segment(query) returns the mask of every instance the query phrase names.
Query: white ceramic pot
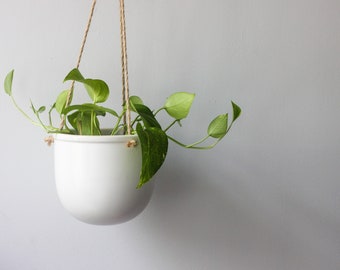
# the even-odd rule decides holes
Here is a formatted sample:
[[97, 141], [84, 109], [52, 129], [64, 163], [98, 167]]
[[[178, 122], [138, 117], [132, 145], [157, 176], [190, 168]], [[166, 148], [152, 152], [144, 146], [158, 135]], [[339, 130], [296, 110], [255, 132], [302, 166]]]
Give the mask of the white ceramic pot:
[[[55, 173], [57, 192], [61, 202], [65, 209], [76, 218], [87, 223], [101, 225], [107, 225], [125, 222], [133, 218], [143, 211], [150, 199], [153, 191], [153, 181], [151, 181], [139, 189], [135, 189], [138, 183], [142, 161], [141, 148], [137, 135], [97, 136], [85, 136], [61, 134], [55, 134], [54, 138], [55, 158]], [[134, 140], [138, 143], [135, 147], [127, 147], [127, 142]]]

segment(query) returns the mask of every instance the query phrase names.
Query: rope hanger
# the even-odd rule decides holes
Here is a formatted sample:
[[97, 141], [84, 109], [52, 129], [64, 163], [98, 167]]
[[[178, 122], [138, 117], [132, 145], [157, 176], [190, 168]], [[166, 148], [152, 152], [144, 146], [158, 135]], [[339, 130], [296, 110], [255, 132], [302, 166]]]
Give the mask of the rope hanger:
[[130, 110], [129, 93], [128, 71], [127, 54], [126, 30], [125, 15], [125, 9], [124, 0], [120, 0], [120, 23], [121, 43], [121, 47], [122, 69], [122, 90], [123, 104], [126, 104], [126, 108], [127, 110], [124, 119], [124, 124], [127, 124], [127, 132], [129, 136], [131, 133], [131, 114]]
[[[124, 123], [127, 127], [127, 134], [130, 135], [131, 133], [131, 117], [129, 97], [128, 69], [127, 58], [127, 51], [126, 32], [125, 13], [125, 9], [124, 0], [120, 0], [120, 27], [121, 49], [121, 57], [122, 79], [122, 101], [126, 106], [126, 113], [124, 117]], [[79, 68], [83, 53], [88, 34], [91, 24], [97, 0], [93, 0], [91, 8], [90, 13], [83, 38], [77, 62], [76, 67]], [[66, 108], [70, 105], [72, 94], [73, 96], [75, 82], [73, 80], [68, 94], [66, 104]], [[65, 116], [63, 116], [60, 126], [61, 130], [65, 125]]]

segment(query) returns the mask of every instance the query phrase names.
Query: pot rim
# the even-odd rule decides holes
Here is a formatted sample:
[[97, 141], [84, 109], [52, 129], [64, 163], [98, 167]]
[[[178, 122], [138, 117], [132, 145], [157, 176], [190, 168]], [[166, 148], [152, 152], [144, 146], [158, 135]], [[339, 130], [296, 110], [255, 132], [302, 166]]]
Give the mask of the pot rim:
[[110, 143], [114, 142], [119, 143], [124, 142], [122, 143], [127, 143], [132, 140], [138, 141], [138, 136], [137, 134], [133, 135], [80, 135], [68, 134], [61, 133], [57, 133], [53, 134], [54, 141], [78, 142], [93, 142]]

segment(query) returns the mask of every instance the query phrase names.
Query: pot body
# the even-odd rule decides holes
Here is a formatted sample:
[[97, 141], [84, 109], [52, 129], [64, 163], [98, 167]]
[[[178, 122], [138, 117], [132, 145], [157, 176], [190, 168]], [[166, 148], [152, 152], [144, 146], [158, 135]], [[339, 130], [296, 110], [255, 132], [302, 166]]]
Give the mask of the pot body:
[[[55, 175], [57, 191], [60, 200], [65, 209], [77, 219], [87, 223], [101, 225], [109, 225], [125, 222], [133, 218], [143, 211], [150, 199], [153, 191], [154, 182], [149, 182], [139, 189], [136, 189], [139, 179], [142, 162], [141, 146], [140, 146], [137, 135], [95, 136], [85, 136], [62, 134], [56, 134], [54, 137]], [[127, 142], [134, 140], [138, 143], [135, 147], [127, 147]]]

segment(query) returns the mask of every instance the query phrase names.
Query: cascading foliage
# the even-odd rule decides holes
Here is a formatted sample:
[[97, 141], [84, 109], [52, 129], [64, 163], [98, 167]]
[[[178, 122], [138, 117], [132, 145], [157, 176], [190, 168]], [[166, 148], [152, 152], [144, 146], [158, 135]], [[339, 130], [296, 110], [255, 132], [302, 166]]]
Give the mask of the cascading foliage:
[[[142, 166], [138, 188], [142, 187], [146, 183], [150, 180], [163, 164], [167, 154], [169, 140], [174, 142], [183, 147], [190, 149], [210, 149], [223, 139], [241, 113], [240, 107], [231, 101], [233, 112], [231, 122], [228, 118], [228, 113], [219, 115], [212, 120], [209, 125], [205, 136], [197, 142], [190, 144], [185, 144], [167, 134], [167, 131], [176, 124], [181, 125], [181, 121], [187, 117], [195, 97], [195, 94], [186, 92], [176, 92], [167, 98], [163, 106], [154, 111], [144, 104], [141, 98], [136, 96], [130, 96], [130, 108], [134, 116], [131, 123], [132, 134], [137, 134], [139, 138], [142, 150]], [[55, 102], [48, 111], [48, 124], [44, 123], [41, 118], [41, 114], [46, 112], [46, 105], [36, 108], [31, 101], [31, 106], [35, 119], [31, 117], [19, 107], [12, 95], [12, 86], [14, 71], [9, 72], [5, 79], [4, 86], [5, 91], [10, 97], [16, 108], [35, 125], [42, 127], [47, 133], [64, 133], [82, 135], [102, 135], [102, 130], [100, 126], [100, 118], [109, 115], [114, 118], [112, 126], [110, 130], [111, 135], [115, 135], [124, 133], [126, 129], [126, 124], [122, 121], [127, 109], [124, 103], [119, 114], [113, 109], [100, 105], [108, 99], [110, 93], [108, 85], [102, 80], [96, 79], [84, 78], [79, 69], [74, 69], [69, 72], [64, 81], [74, 81], [82, 84], [87, 92], [90, 99], [90, 103], [78, 104], [74, 104], [71, 96], [69, 96], [70, 90], [62, 91], [58, 96]], [[163, 128], [156, 118], [158, 114], [163, 111], [170, 117], [170, 122], [167, 127]], [[57, 113], [61, 118], [66, 120], [62, 128], [55, 125], [52, 120], [52, 113]], [[204, 145], [209, 138], [214, 140], [213, 144]], [[73, 102], [67, 106], [68, 100]]]

